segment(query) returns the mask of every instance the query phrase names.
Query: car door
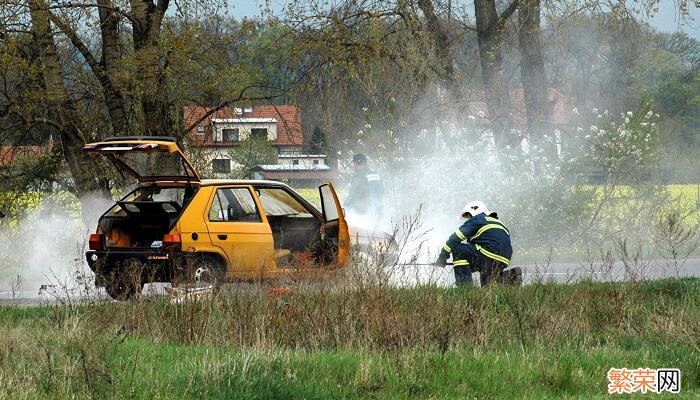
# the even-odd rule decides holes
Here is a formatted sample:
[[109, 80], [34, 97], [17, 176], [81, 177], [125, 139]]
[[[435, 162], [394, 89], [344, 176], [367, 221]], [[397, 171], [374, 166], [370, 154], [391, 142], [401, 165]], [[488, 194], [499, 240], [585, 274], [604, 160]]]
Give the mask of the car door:
[[273, 242], [271, 228], [261, 208], [258, 200], [250, 186], [227, 186], [216, 188], [213, 192], [205, 217], [212, 244], [222, 249], [229, 259], [229, 267], [227, 275], [231, 278], [242, 278], [249, 279], [268, 276], [275, 268]]
[[333, 186], [330, 182], [323, 185], [319, 186], [319, 191], [321, 200], [323, 219], [323, 224], [321, 228], [321, 237], [324, 248], [324, 261], [338, 268], [346, 266], [349, 262], [350, 250], [350, 238], [347, 223], [338, 196]]

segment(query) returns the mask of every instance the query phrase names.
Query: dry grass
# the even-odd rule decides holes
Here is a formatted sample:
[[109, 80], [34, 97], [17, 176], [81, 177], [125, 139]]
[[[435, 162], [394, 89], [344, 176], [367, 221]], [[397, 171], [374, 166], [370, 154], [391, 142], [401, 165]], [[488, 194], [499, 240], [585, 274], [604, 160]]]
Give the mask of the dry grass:
[[[314, 398], [446, 396], [459, 398], [475, 392], [490, 398], [550, 398], [568, 394], [578, 398], [605, 393], [604, 372], [611, 367], [678, 367], [684, 371], [684, 394], [697, 394], [700, 369], [696, 362], [700, 354], [700, 279], [671, 279], [622, 284], [585, 281], [571, 286], [539, 283], [520, 288], [495, 286], [447, 290], [431, 286], [406, 289], [377, 286], [320, 288], [283, 296], [268, 296], [263, 289], [242, 294], [221, 293], [211, 297], [176, 305], [164, 300], [142, 299], [128, 303], [72, 304], [29, 308], [0, 308], [0, 398], [93, 398], [212, 397]], [[520, 386], [500, 385], [499, 375], [507, 371]]]

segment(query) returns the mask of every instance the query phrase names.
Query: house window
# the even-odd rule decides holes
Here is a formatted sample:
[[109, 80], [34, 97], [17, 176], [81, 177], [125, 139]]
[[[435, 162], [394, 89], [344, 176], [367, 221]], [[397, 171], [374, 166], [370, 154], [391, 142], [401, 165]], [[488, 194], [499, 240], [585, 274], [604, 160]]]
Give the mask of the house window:
[[201, 126], [198, 126], [197, 129], [197, 134], [200, 135], [204, 135], [205, 131], [205, 127]]
[[292, 162], [293, 165], [299, 165], [299, 161], [298, 159], [294, 159]]
[[252, 129], [251, 130], [251, 136], [254, 138], [263, 138], [267, 139], [268, 135], [267, 130], [266, 128], [254, 128]]
[[216, 159], [212, 160], [212, 169], [214, 173], [229, 173], [231, 170], [230, 160], [228, 159]]
[[222, 129], [223, 141], [226, 142], [235, 142], [239, 141], [239, 129], [237, 128], [231, 128], [227, 129]]
[[314, 158], [313, 163], [314, 165], [318, 165], [319, 164], [319, 160], [315, 159]]

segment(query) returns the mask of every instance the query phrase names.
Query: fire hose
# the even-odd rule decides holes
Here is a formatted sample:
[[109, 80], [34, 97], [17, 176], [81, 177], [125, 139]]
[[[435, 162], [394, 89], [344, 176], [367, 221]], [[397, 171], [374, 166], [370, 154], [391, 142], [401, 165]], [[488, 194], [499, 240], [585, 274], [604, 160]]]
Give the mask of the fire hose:
[[409, 265], [418, 266], [422, 266], [439, 267], [443, 268], [449, 266], [453, 266], [453, 263], [449, 262], [442, 265], [438, 265], [435, 263], [413, 263]]

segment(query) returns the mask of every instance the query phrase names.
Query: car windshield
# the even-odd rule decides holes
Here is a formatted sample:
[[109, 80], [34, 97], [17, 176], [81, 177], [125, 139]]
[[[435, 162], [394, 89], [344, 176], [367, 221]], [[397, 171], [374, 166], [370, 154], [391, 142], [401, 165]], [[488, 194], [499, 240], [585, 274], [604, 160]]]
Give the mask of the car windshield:
[[312, 217], [308, 210], [298, 201], [283, 189], [271, 188], [260, 188], [262, 189], [257, 189], [258, 195], [266, 214], [275, 216], [288, 215], [303, 217]]
[[[174, 188], [152, 187], [143, 187], [135, 190], [119, 201], [126, 202], [142, 201], [163, 202], [175, 202], [182, 208], [184, 201], [186, 189], [181, 187]], [[123, 216], [127, 214], [117, 203], [104, 215], [109, 216]]]
[[120, 161], [135, 172], [141, 177], [196, 177], [193, 171], [183, 163], [183, 158], [179, 153], [175, 152], [149, 151], [151, 152], [137, 151], [114, 152], [115, 158]]

